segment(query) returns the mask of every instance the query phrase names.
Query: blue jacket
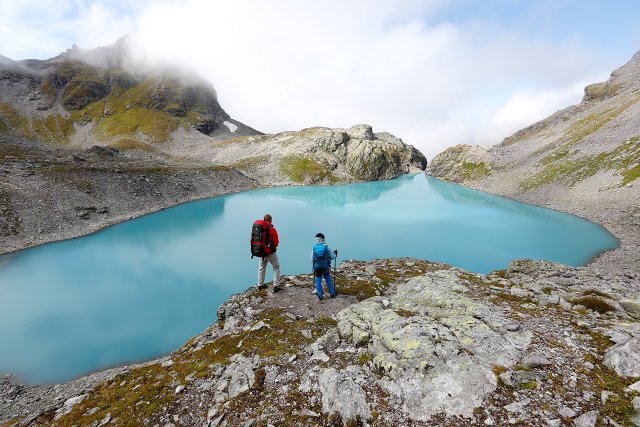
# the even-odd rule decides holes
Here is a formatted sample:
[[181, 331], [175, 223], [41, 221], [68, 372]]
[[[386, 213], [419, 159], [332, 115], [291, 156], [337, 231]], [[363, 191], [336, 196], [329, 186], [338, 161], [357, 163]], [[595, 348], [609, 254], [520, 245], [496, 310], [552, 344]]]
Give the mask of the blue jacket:
[[[313, 264], [314, 269], [320, 268], [321, 269], [327, 269], [330, 267], [331, 261], [335, 259], [335, 255], [331, 249], [325, 242], [319, 242], [314, 245], [312, 249], [310, 258]], [[324, 260], [320, 259], [321, 260], [314, 260], [314, 255], [315, 249], [321, 247], [321, 246], [325, 248], [328, 253], [329, 258]]]

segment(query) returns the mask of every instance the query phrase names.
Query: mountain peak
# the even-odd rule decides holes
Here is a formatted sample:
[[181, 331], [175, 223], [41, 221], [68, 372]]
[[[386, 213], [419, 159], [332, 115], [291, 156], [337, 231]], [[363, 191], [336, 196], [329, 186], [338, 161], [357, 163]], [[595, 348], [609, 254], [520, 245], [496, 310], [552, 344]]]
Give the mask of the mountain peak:
[[[209, 134], [230, 117], [217, 102], [217, 95], [212, 85], [192, 72], [186, 72], [177, 67], [167, 65], [151, 67], [135, 63], [130, 37], [123, 37], [113, 44], [89, 50], [83, 50], [76, 45], [52, 59], [14, 61], [4, 57], [0, 58], [0, 102], [4, 107], [0, 115], [0, 121], [12, 121], [4, 126], [18, 136], [30, 139], [67, 141], [77, 127], [88, 128], [97, 141], [107, 142], [124, 137], [131, 137], [150, 142], [167, 140], [172, 132], [182, 125]], [[34, 132], [33, 120], [44, 123], [53, 119], [64, 123], [55, 126], [56, 132]]]

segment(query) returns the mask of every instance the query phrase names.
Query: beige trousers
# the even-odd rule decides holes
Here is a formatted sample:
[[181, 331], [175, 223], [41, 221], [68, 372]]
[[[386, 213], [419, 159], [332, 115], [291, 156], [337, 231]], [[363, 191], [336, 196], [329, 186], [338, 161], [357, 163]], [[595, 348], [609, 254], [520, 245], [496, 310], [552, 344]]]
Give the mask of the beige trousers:
[[258, 286], [263, 286], [266, 272], [267, 261], [272, 264], [273, 270], [274, 275], [273, 286], [277, 287], [279, 285], [280, 277], [280, 268], [277, 253], [273, 253], [259, 259], [259, 263], [258, 274]]

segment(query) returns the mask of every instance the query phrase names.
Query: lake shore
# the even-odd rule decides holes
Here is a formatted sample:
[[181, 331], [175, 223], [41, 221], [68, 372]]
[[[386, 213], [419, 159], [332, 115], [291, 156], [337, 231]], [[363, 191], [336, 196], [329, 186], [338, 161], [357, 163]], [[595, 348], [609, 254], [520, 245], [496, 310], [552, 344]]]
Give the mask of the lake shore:
[[640, 198], [640, 186], [628, 186], [618, 191], [601, 192], [593, 189], [573, 188], [565, 192], [557, 191], [553, 193], [546, 191], [532, 192], [524, 194], [514, 193], [509, 186], [504, 186], [502, 182], [504, 177], [495, 178], [491, 176], [482, 180], [465, 182], [463, 185], [477, 190], [573, 215], [593, 222], [601, 226], [618, 239], [619, 244], [617, 248], [597, 255], [586, 265], [607, 273], [625, 273], [640, 278], [640, 206], [638, 202]]

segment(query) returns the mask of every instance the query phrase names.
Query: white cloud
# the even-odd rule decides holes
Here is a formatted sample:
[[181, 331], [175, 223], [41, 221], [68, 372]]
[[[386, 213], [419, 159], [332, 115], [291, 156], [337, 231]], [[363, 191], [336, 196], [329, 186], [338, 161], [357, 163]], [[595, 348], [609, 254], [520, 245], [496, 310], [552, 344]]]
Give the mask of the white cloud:
[[[8, 24], [25, 38], [24, 49], [17, 42], [13, 52], [26, 51], [30, 44], [41, 42], [49, 31], [60, 33], [67, 29], [82, 47], [91, 47], [113, 41], [125, 32], [135, 32], [142, 48], [138, 54], [173, 60], [193, 67], [215, 85], [222, 105], [234, 118], [263, 131], [274, 132], [318, 125], [345, 127], [357, 123], [371, 123], [376, 131], [389, 131], [421, 149], [430, 158], [445, 147], [460, 143], [496, 144], [516, 130], [543, 118], [554, 111], [580, 99], [583, 85], [604, 74], [595, 54], [577, 40], [547, 41], [529, 39], [507, 32], [492, 22], [455, 23], [431, 19], [445, 1], [343, 1], [253, 0], [216, 1], [198, 0], [168, 1], [132, 6], [123, 1], [102, 2], [77, 0], [57, 2], [46, 0], [29, 4], [62, 5], [63, 13], [45, 5], [44, 9], [57, 24], [43, 31], [29, 27], [19, 17], [29, 15], [23, 10], [9, 14], [15, 18], [0, 18], [3, 28]], [[3, 29], [0, 41], [10, 35]]]

